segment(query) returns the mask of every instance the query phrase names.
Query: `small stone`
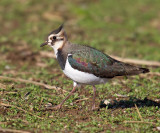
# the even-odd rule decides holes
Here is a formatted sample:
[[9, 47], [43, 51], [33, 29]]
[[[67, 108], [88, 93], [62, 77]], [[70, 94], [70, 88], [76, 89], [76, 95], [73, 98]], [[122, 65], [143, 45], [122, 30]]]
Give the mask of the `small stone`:
[[33, 105], [31, 105], [33, 104], [29, 105], [29, 110], [32, 111], [33, 111]]
[[47, 103], [45, 106], [46, 108], [51, 107], [52, 107], [52, 103]]
[[50, 114], [49, 118], [53, 118], [55, 116], [51, 115]]
[[160, 99], [155, 99], [155, 102], [160, 102]]
[[11, 66], [7, 65], [6, 64], [5, 69], [9, 70], [11, 68], [9, 67]]
[[107, 105], [111, 103], [111, 99], [107, 99], [109, 100], [104, 100], [104, 104]]
[[69, 127], [67, 126], [67, 125], [63, 127], [65, 128]]
[[156, 127], [158, 131], [160, 131], [160, 127]]

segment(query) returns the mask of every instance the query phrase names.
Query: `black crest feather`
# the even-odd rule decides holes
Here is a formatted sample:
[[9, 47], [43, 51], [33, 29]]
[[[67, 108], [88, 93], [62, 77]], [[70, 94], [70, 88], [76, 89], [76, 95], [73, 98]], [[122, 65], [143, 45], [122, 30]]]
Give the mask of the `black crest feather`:
[[58, 34], [63, 28], [63, 23], [60, 27], [55, 30], [54, 30], [48, 35], [54, 34]]

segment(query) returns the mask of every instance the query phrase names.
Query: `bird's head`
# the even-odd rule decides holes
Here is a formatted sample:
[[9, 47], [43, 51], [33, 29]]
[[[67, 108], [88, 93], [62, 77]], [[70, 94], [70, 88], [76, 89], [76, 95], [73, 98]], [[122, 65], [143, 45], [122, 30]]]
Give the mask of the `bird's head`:
[[64, 44], [67, 40], [67, 36], [64, 30], [63, 25], [62, 25], [57, 29], [52, 31], [48, 36], [46, 41], [42, 44], [41, 43], [41, 47], [46, 46], [44, 45], [48, 45], [54, 49], [54, 51], [56, 51], [61, 48], [62, 48]]

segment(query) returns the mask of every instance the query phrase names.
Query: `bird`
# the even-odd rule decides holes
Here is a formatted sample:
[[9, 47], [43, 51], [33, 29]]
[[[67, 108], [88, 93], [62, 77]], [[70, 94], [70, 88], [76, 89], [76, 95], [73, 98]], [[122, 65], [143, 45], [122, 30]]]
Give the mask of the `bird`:
[[79, 86], [84, 85], [92, 85], [93, 87], [93, 100], [91, 110], [96, 110], [95, 100], [96, 96], [96, 89], [95, 85], [102, 84], [104, 84], [115, 77], [120, 76], [124, 76], [137, 75], [141, 73], [148, 73], [149, 69], [131, 65], [117, 60], [102, 52], [92, 47], [84, 45], [76, 44], [71, 43], [68, 39], [67, 35], [64, 29], [64, 25], [62, 24], [56, 29], [49, 33], [45, 42], [40, 45], [42, 47], [46, 45], [49, 45], [54, 51], [54, 53], [63, 72], [63, 73], [73, 81], [73, 88], [72, 90], [61, 103], [57, 105], [52, 107], [52, 109], [58, 110], [62, 108], [62, 106], [67, 99], [74, 93]]

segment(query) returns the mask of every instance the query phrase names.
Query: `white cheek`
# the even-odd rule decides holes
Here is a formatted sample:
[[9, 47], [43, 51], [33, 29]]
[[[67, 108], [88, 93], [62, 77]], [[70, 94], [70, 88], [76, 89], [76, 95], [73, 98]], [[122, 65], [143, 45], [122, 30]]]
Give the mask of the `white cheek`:
[[51, 37], [49, 35], [48, 39], [48, 43], [51, 44], [52, 40], [50, 39]]
[[63, 43], [63, 41], [58, 41], [56, 42], [55, 42], [53, 46], [51, 45], [50, 45], [53, 49], [56, 56], [57, 58], [57, 55], [58, 49], [62, 47]]
[[52, 47], [51, 42], [52, 44], [52, 40], [48, 39], [48, 45]]

